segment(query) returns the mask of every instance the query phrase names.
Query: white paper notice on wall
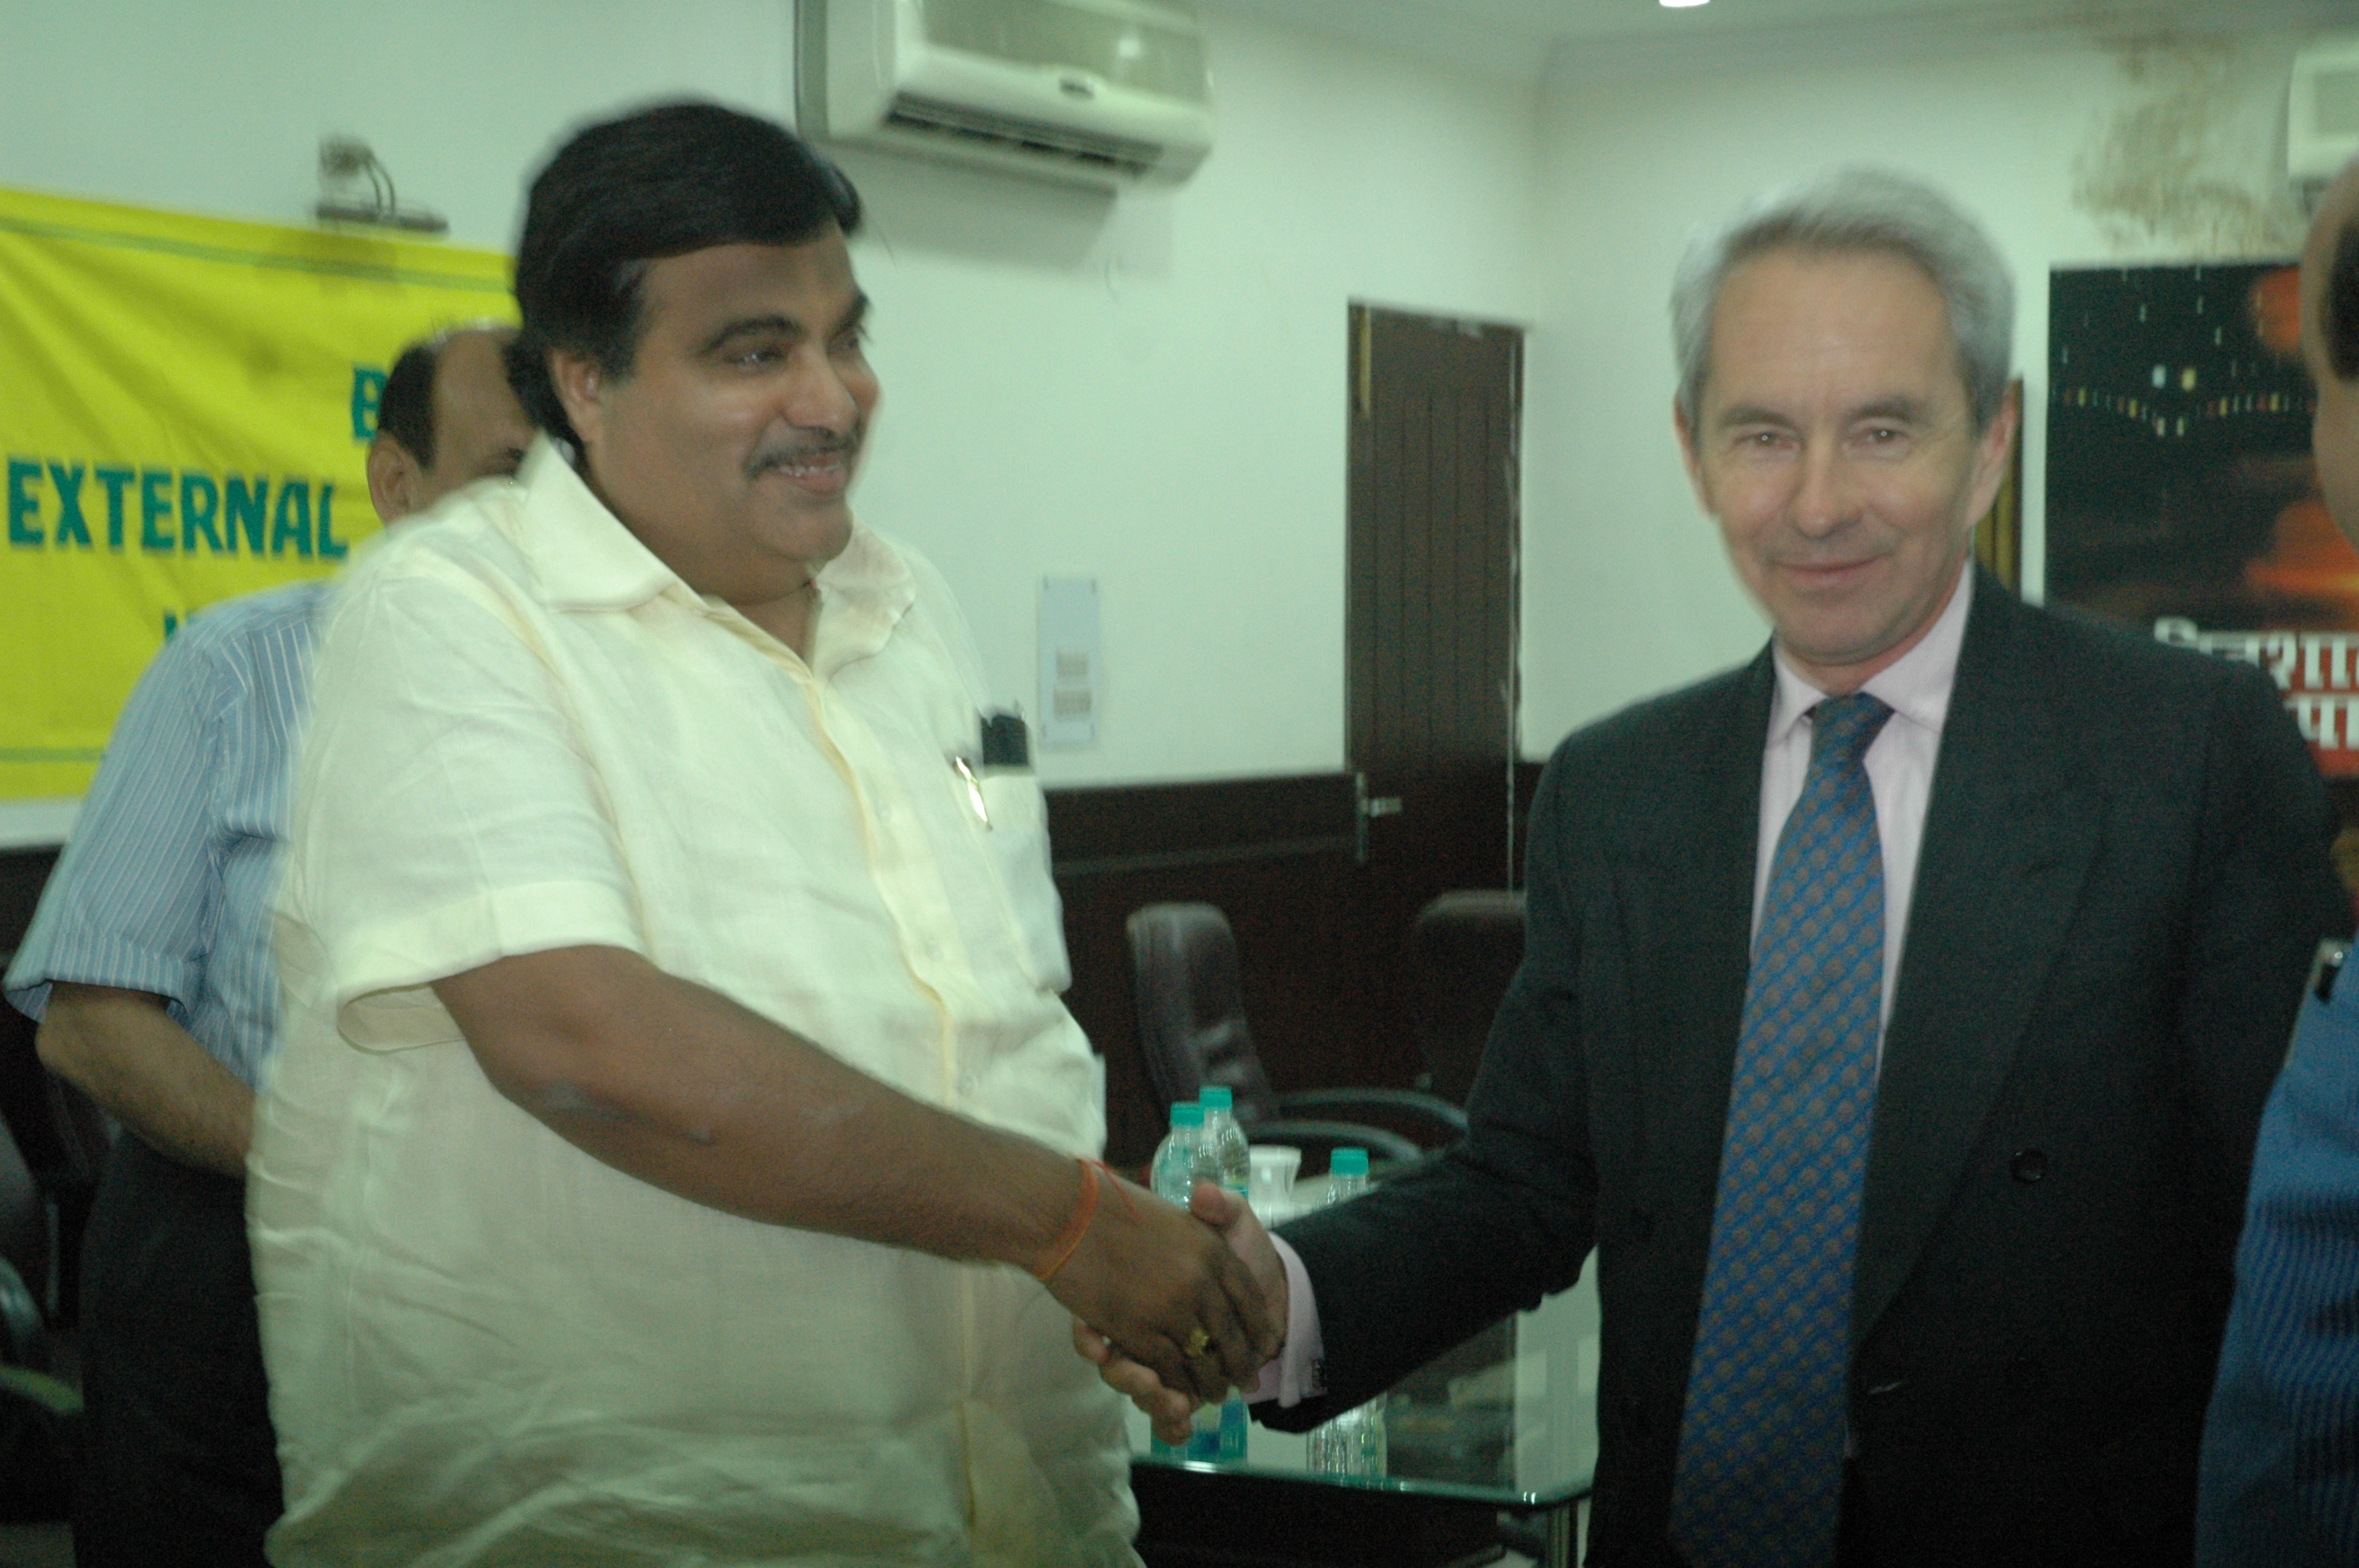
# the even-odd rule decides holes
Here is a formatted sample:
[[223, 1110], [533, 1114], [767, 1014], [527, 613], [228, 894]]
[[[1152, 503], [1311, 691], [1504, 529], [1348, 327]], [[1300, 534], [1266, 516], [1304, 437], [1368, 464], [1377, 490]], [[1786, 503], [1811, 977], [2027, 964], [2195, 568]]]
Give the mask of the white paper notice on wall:
[[1044, 578], [1039, 613], [1040, 741], [1044, 748], [1067, 749], [1094, 746], [1098, 740], [1103, 674], [1097, 584], [1090, 578]]

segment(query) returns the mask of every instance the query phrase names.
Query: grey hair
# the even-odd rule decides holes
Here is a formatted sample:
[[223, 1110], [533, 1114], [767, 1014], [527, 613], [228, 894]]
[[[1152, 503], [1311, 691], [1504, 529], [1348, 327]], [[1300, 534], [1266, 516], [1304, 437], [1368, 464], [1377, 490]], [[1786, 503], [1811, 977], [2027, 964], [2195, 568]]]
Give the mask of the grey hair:
[[1984, 427], [2001, 406], [2010, 378], [2015, 302], [2013, 280], [2005, 261], [1984, 228], [1935, 188], [1912, 177], [1875, 168], [1850, 168], [1758, 198], [1727, 222], [1691, 240], [1676, 273], [1671, 301], [1680, 410], [1692, 428], [1697, 419], [1709, 364], [1714, 312], [1729, 276], [1742, 264], [1771, 250], [1885, 253], [1912, 262], [1929, 276], [1943, 297], [1974, 424]]

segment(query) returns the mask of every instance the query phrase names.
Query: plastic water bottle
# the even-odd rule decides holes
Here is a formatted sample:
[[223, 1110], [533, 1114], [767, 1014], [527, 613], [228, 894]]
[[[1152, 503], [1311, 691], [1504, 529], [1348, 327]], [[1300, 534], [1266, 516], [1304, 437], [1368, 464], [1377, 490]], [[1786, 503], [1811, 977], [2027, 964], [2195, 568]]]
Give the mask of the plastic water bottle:
[[1382, 1479], [1387, 1473], [1387, 1449], [1384, 1414], [1386, 1396], [1380, 1393], [1361, 1406], [1318, 1427], [1309, 1434], [1306, 1451], [1307, 1468], [1314, 1473], [1362, 1479]]
[[1170, 1111], [1170, 1130], [1155, 1152], [1150, 1169], [1150, 1188], [1157, 1195], [1182, 1208], [1188, 1206], [1199, 1159], [1205, 1116], [1201, 1102], [1174, 1102]]
[[1330, 1160], [1330, 1179], [1324, 1196], [1324, 1205], [1332, 1206], [1364, 1194], [1370, 1187], [1369, 1152], [1364, 1147], [1344, 1146], [1332, 1151]]
[[[1364, 1403], [1311, 1431], [1307, 1441], [1307, 1467], [1313, 1472], [1355, 1478], [1381, 1478], [1386, 1474], [1387, 1446], [1385, 1421], [1386, 1396], [1381, 1392]], [[1328, 1206], [1351, 1200], [1369, 1190], [1368, 1152], [1364, 1148], [1342, 1147], [1331, 1154], [1329, 1184], [1324, 1201]]]
[[1203, 1112], [1204, 1139], [1211, 1159], [1206, 1179], [1211, 1179], [1240, 1199], [1248, 1197], [1250, 1185], [1250, 1157], [1248, 1139], [1234, 1114], [1234, 1091], [1223, 1086], [1204, 1086], [1200, 1093]]
[[[1150, 1186], [1158, 1196], [1186, 1209], [1196, 1179], [1219, 1180], [1212, 1152], [1205, 1130], [1205, 1109], [1201, 1101], [1175, 1102], [1170, 1110], [1170, 1130], [1155, 1153], [1150, 1168]], [[1191, 1420], [1191, 1433], [1186, 1444], [1175, 1446], [1153, 1438], [1150, 1452], [1160, 1456], [1210, 1461], [1244, 1458], [1247, 1416], [1242, 1399], [1234, 1393], [1219, 1406], [1200, 1406]]]
[[[1213, 1182], [1240, 1202], [1248, 1200], [1250, 1185], [1250, 1156], [1247, 1137], [1234, 1115], [1234, 1092], [1224, 1086], [1205, 1086], [1199, 1091], [1204, 1123], [1198, 1158], [1198, 1177]], [[1210, 1405], [1197, 1411], [1198, 1442], [1202, 1442], [1207, 1423], [1212, 1428], [1212, 1458], [1239, 1461], [1245, 1457], [1248, 1417], [1243, 1396], [1233, 1390], [1215, 1411]]]
[[[1171, 1105], [1169, 1133], [1156, 1150], [1150, 1166], [1150, 1187], [1156, 1195], [1182, 1208], [1188, 1207], [1201, 1151], [1203, 1113], [1200, 1102], [1183, 1100]], [[1151, 1453], [1160, 1456], [1187, 1458], [1197, 1457], [1198, 1439], [1193, 1433], [1188, 1442], [1180, 1445], [1169, 1444], [1158, 1435], [1151, 1442]], [[1217, 1447], [1217, 1429], [1212, 1435], [1212, 1446]]]

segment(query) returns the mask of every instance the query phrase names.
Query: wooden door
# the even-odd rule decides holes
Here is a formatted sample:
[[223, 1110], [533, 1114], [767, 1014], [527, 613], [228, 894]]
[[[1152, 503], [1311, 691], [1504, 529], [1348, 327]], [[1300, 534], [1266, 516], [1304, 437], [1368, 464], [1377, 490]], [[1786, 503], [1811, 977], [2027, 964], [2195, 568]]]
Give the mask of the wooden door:
[[1355, 305], [1351, 308], [1352, 358], [1347, 615], [1348, 757], [1360, 785], [1362, 866], [1356, 898], [1370, 1030], [1365, 1080], [1407, 1083], [1419, 1071], [1400, 955], [1417, 910], [1450, 888], [1514, 886], [1518, 871], [1512, 815], [1518, 749], [1516, 719], [1521, 331], [1504, 326], [1416, 316]]

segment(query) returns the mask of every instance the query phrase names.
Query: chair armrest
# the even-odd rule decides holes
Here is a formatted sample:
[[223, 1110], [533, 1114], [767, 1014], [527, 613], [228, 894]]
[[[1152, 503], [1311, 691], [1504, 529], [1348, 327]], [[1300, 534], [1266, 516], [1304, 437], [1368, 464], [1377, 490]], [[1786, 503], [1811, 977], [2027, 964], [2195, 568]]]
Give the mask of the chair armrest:
[[1352, 1145], [1368, 1149], [1372, 1163], [1417, 1161], [1424, 1152], [1414, 1141], [1386, 1129], [1350, 1122], [1318, 1119], [1277, 1119], [1257, 1121], [1245, 1130], [1254, 1143], [1272, 1143], [1328, 1149]]
[[80, 1454], [84, 1447], [82, 1401], [79, 1392], [54, 1377], [22, 1367], [0, 1365], [0, 1521], [11, 1524], [66, 1519], [71, 1512]]
[[1285, 1115], [1340, 1115], [1349, 1118], [1375, 1114], [1404, 1117], [1420, 1121], [1439, 1131], [1438, 1142], [1453, 1142], [1468, 1130], [1464, 1109], [1423, 1091], [1376, 1087], [1350, 1087], [1289, 1091], [1277, 1096], [1278, 1109]]
[[19, 1399], [48, 1412], [52, 1417], [61, 1419], [80, 1417], [83, 1408], [82, 1396], [70, 1385], [53, 1376], [27, 1368], [0, 1365], [0, 1400]]
[[4, 1259], [0, 1259], [0, 1364], [45, 1370], [50, 1364], [48, 1331], [38, 1307], [17, 1270]]

